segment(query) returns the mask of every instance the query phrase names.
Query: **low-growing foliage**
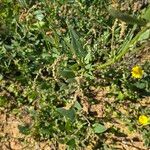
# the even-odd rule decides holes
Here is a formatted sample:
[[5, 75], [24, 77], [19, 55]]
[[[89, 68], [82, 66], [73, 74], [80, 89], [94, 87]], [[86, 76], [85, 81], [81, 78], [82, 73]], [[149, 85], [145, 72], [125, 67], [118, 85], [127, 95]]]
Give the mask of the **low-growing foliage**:
[[[49, 140], [58, 144], [54, 145], [65, 144], [68, 149], [110, 149], [115, 148], [115, 145], [109, 145], [109, 141], [113, 140], [114, 135], [117, 140], [120, 136], [125, 137], [130, 136], [129, 132], [136, 132], [143, 136], [144, 145], [150, 147], [150, 136], [149, 123], [150, 112], [148, 107], [150, 95], [150, 77], [149, 44], [150, 30], [149, 15], [150, 9], [149, 4], [143, 4], [143, 8], [136, 12], [130, 8], [129, 15], [121, 10], [125, 7], [117, 1], [113, 9], [113, 1], [83, 0], [62, 0], [50, 1], [46, 0], [38, 1], [18, 0], [20, 1], [6, 0], [0, 1], [0, 98], [0, 106], [2, 111], [12, 113], [17, 112], [16, 117], [24, 110], [32, 121], [27, 123], [22, 121], [18, 128], [22, 134], [33, 137], [36, 141]], [[125, 20], [126, 28], [120, 25]], [[108, 5], [111, 5], [111, 9], [109, 9]], [[133, 1], [129, 4], [134, 5]], [[126, 0], [123, 4], [128, 3]]]

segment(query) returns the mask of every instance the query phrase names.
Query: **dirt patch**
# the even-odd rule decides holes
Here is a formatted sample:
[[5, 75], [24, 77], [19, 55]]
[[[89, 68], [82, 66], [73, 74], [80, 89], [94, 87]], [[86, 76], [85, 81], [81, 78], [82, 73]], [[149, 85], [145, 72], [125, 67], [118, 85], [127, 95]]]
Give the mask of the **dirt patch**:
[[[28, 124], [31, 123], [31, 119], [29, 115], [28, 115], [22, 111], [22, 113], [19, 113], [21, 114], [17, 116], [13, 114], [9, 114], [6, 112], [0, 111], [0, 150], [28, 150], [32, 149], [37, 150], [53, 150], [57, 149], [55, 148], [53, 143], [49, 141], [44, 141], [39, 142], [34, 140], [32, 137], [21, 134], [18, 128], [19, 125], [22, 125], [23, 122]], [[22, 115], [22, 117], [19, 116]]]

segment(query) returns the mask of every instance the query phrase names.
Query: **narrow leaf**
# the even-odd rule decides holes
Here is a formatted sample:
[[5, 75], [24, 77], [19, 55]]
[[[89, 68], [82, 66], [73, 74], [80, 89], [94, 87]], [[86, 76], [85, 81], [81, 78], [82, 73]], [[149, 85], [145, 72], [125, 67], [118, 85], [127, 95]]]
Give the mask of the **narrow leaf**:
[[108, 8], [108, 12], [111, 13], [109, 14], [115, 18], [119, 19], [129, 24], [134, 24], [132, 25], [136, 24], [141, 25], [141, 26], [146, 25], [146, 21], [145, 20], [137, 19], [136, 17], [132, 17], [132, 16], [126, 13], [121, 12], [123, 11], [112, 9], [114, 8], [110, 8], [109, 10]]

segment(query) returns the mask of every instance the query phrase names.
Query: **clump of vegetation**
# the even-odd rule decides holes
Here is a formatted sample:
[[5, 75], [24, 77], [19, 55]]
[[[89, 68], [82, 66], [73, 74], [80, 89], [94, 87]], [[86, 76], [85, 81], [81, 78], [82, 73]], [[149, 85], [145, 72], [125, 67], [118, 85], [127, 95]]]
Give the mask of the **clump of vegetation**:
[[[150, 122], [150, 111], [148, 107], [150, 95], [150, 75], [149, 48], [150, 26], [149, 20], [150, 10], [149, 4], [140, 4], [139, 8], [133, 10], [131, 6], [135, 3], [126, 1], [122, 3], [104, 0], [98, 1], [81, 0], [51, 1], [46, 0], [40, 1], [33, 1], [21, 0], [17, 2], [10, 0], [3, 0], [0, 3], [0, 20], [1, 18], [0, 28], [0, 107], [2, 112], [15, 114], [18, 118], [21, 113], [25, 113], [30, 118], [28, 122], [24, 121], [18, 127], [21, 133], [34, 138], [38, 141], [48, 140], [55, 143], [56, 148], [58, 144], [63, 144], [70, 149], [79, 149], [83, 148], [88, 149], [108, 149], [116, 148], [118, 143], [115, 140], [119, 142], [125, 141], [129, 139], [134, 142], [134, 138], [130, 136], [133, 133], [139, 134], [138, 141], [143, 141], [145, 147], [150, 147], [150, 132], [149, 128]], [[128, 5], [127, 9], [124, 4]], [[118, 138], [121, 137], [122, 141]]]

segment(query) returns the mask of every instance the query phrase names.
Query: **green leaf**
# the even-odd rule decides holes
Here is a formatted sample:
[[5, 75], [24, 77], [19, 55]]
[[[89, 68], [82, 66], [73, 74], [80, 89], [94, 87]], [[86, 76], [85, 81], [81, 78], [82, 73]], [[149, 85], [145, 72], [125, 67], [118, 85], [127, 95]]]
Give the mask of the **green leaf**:
[[30, 102], [33, 102], [37, 97], [38, 93], [34, 91], [32, 91], [28, 93], [28, 98]]
[[93, 129], [95, 133], [102, 133], [106, 131], [108, 129], [104, 128], [106, 127], [98, 123], [96, 123], [93, 125]]
[[42, 21], [44, 17], [43, 13], [45, 13], [43, 11], [39, 10], [38, 10], [34, 12], [34, 14], [37, 20]]
[[142, 25], [146, 25], [146, 21], [139, 19], [137, 19], [137, 18], [130, 15], [126, 13], [121, 12], [123, 11], [112, 9], [114, 8], [109, 8], [108, 11], [112, 17], [113, 16], [115, 18], [119, 19], [129, 24], [133, 24], [134, 25], [135, 24], [144, 26]]
[[118, 94], [117, 98], [120, 100], [123, 100], [125, 98], [124, 94], [120, 91]]
[[18, 127], [19, 131], [23, 134], [28, 135], [30, 134], [30, 129], [28, 125], [18, 125]]
[[145, 89], [146, 85], [147, 84], [143, 83], [138, 82], [134, 84], [137, 88], [141, 89]]
[[0, 74], [0, 82], [3, 78], [3, 75]]
[[4, 107], [8, 102], [9, 101], [5, 98], [7, 97], [0, 96], [0, 107]]
[[86, 52], [83, 48], [83, 46], [81, 42], [79, 37], [75, 31], [70, 27], [69, 29], [71, 38], [71, 44], [72, 48], [71, 48], [73, 53], [77, 56], [77, 59], [78, 57], [81, 61], [83, 57], [84, 59], [86, 55]]
[[72, 122], [69, 120], [68, 119], [65, 123], [65, 130], [67, 131], [71, 131], [72, 129]]
[[83, 109], [82, 108], [82, 107], [78, 101], [76, 101], [74, 105], [74, 107], [78, 109], [79, 110]]
[[74, 120], [75, 118], [75, 110], [73, 108], [66, 110], [68, 109], [62, 108], [57, 108], [57, 111], [61, 114], [59, 115], [66, 116], [64, 117], [71, 119], [69, 120]]
[[75, 139], [70, 139], [67, 143], [67, 146], [68, 144], [69, 148], [73, 148], [73, 150], [76, 146], [76, 144]]
[[75, 77], [75, 73], [71, 70], [69, 69], [65, 69], [62, 71], [60, 71], [61, 75], [66, 78], [69, 79], [70, 78], [74, 78]]
[[19, 2], [22, 6], [27, 8], [28, 6], [26, 0], [19, 0]]
[[84, 60], [86, 64], [87, 64], [91, 63], [89, 62], [93, 60], [92, 59], [91, 51], [89, 51], [85, 57]]
[[37, 30], [41, 28], [45, 25], [45, 22], [43, 21], [39, 21], [35, 23], [34, 23], [31, 28], [33, 30]]
[[147, 30], [139, 37], [139, 41], [145, 40], [150, 38], [150, 29], [148, 30]]
[[148, 21], [150, 21], [150, 7], [148, 7], [146, 11], [142, 17], [143, 18], [147, 20]]

